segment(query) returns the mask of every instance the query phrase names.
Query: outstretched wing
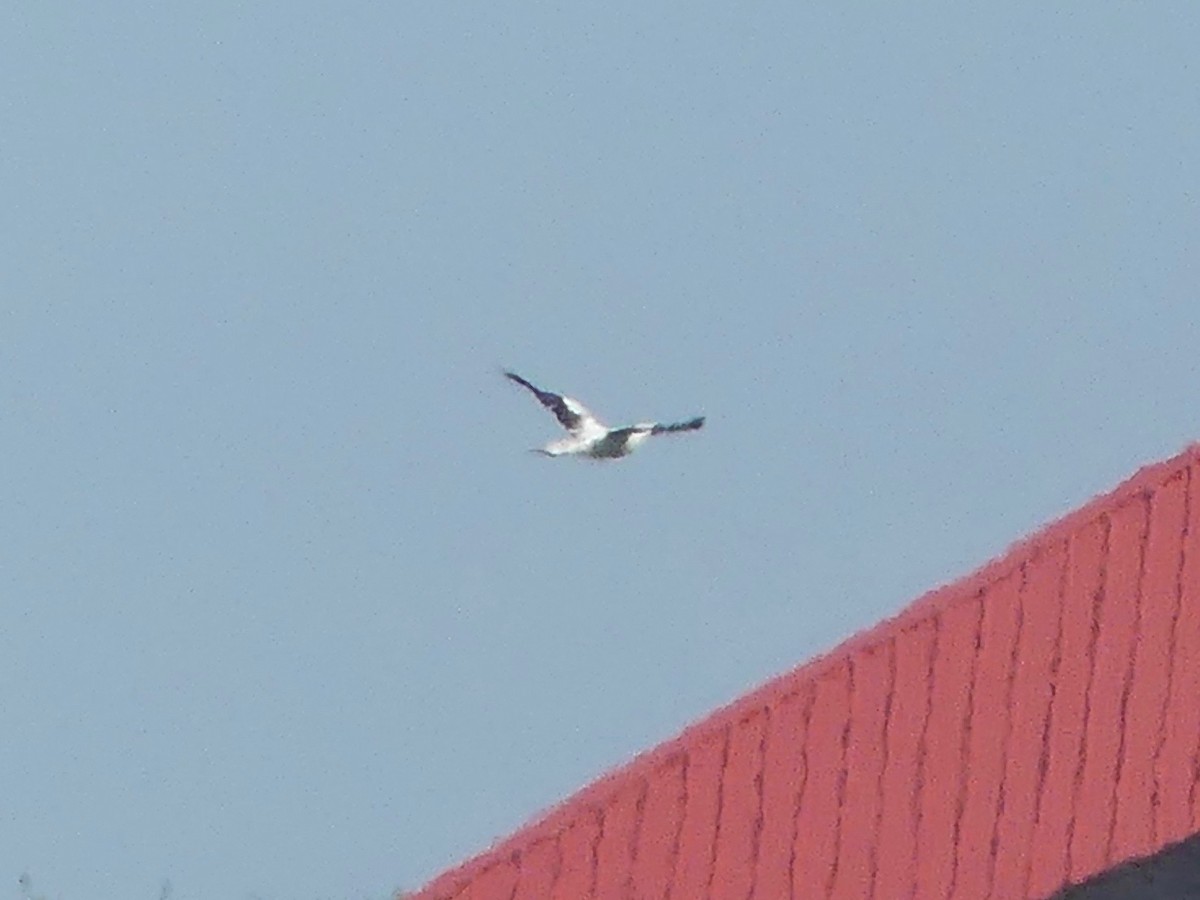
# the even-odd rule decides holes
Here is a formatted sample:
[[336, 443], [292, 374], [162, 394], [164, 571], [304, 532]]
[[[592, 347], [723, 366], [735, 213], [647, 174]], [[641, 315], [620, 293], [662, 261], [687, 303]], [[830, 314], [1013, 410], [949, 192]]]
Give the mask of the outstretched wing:
[[673, 433], [696, 430], [700, 429], [705, 424], [705, 417], [701, 416], [680, 423], [664, 424], [655, 424], [652, 429], [652, 434], [657, 435], [667, 433]]
[[606, 427], [585, 407], [575, 399], [562, 395], [540, 389], [520, 376], [510, 371], [504, 371], [507, 378], [531, 391], [542, 405], [554, 414], [562, 426], [573, 435], [592, 435], [607, 431]]

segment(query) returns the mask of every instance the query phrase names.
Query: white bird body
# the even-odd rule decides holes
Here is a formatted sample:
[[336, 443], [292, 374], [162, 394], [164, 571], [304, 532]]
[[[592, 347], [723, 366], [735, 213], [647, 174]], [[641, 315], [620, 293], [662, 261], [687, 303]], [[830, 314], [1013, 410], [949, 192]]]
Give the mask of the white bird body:
[[620, 428], [609, 428], [581, 403], [573, 398], [540, 389], [513, 372], [505, 371], [505, 376], [533, 393], [540, 403], [554, 414], [560, 423], [568, 432], [567, 436], [551, 442], [534, 451], [550, 457], [569, 455], [601, 460], [617, 459], [629, 455], [652, 435], [697, 430], [703, 426], [705, 420], [702, 416], [680, 423], [665, 424], [644, 422]]

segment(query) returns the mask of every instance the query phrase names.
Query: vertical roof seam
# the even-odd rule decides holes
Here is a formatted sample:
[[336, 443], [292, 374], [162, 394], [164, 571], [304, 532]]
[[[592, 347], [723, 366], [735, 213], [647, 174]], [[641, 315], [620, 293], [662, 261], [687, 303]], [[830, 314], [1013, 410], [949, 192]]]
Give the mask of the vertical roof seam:
[[[1050, 663], [1050, 690], [1045, 717], [1043, 721], [1036, 787], [1033, 826], [1030, 837], [1037, 835], [1043, 812], [1042, 806], [1050, 760], [1050, 743], [1056, 721], [1056, 701], [1058, 697], [1058, 678], [1062, 662], [1062, 649], [1067, 586], [1070, 569], [1070, 538], [1062, 540], [1061, 556], [1062, 562], [1056, 595], [1056, 603], [1058, 612], [1054, 645]], [[1032, 876], [1033, 847], [1025, 855], [1023, 890], [1027, 894]]]
[[590, 851], [591, 862], [590, 871], [590, 884], [588, 896], [594, 898], [598, 898], [599, 878], [599, 848], [603, 839], [606, 822], [605, 809], [601, 807], [595, 807], [592, 812], [596, 820], [596, 830], [591, 842]]
[[680, 790], [678, 796], [678, 811], [676, 828], [673, 837], [671, 853], [671, 877], [664, 898], [670, 900], [678, 880], [680, 869], [682, 837], [685, 825], [689, 801], [689, 780], [690, 754], [686, 753], [681, 754], [680, 769]]
[[803, 739], [799, 763], [801, 773], [800, 782], [795, 791], [791, 825], [791, 841], [788, 872], [789, 876], [789, 900], [795, 896], [795, 885], [796, 849], [799, 842], [799, 819], [807, 786], [809, 770], [808, 746], [810, 739], [812, 717], [816, 693], [814, 685], [809, 685], [804, 699], [803, 722]]
[[1013, 729], [1013, 712], [1014, 690], [1019, 655], [1025, 624], [1026, 589], [1028, 585], [1028, 560], [1021, 564], [1019, 571], [1020, 579], [1016, 604], [1017, 624], [1010, 653], [1005, 681], [1005, 699], [1000, 708], [1004, 717], [1004, 733], [1000, 743], [1000, 777], [998, 786], [996, 806], [991, 823], [990, 851], [988, 857], [986, 883], [990, 894], [994, 886], [996, 863], [999, 849], [1000, 825], [1005, 813], [1009, 752]]
[[[1191, 512], [1191, 467], [1189, 466], [1175, 477], [1183, 480], [1183, 524], [1179, 537], [1178, 551], [1173, 588], [1173, 607], [1168, 642], [1167, 681], [1159, 716], [1160, 727], [1152, 760], [1154, 783], [1150, 807], [1157, 811], [1159, 807], [1159, 798], [1162, 794], [1161, 760], [1166, 744], [1168, 732], [1168, 720], [1171, 700], [1175, 690], [1175, 676], [1179, 621], [1182, 610], [1187, 538]], [[1160, 843], [1164, 840], [1162, 816], [1156, 812], [1154, 826], [1155, 841]]]
[[874, 897], [878, 873], [878, 849], [885, 801], [884, 796], [884, 782], [890, 759], [889, 736], [897, 676], [896, 641], [894, 637], [884, 645], [883, 650], [888, 659], [887, 675], [888, 679], [884, 702], [879, 772], [876, 784], [876, 809], [871, 831], [873, 837], [868, 850], [868, 872], [867, 897]]
[[1107, 585], [1107, 571], [1112, 525], [1111, 517], [1106, 513], [1100, 518], [1103, 524], [1098, 577], [1092, 597], [1092, 610], [1091, 627], [1088, 646], [1088, 679], [1085, 687], [1079, 745], [1067, 837], [1067, 876], [1072, 876], [1075, 871], [1075, 824], [1079, 809], [1085, 769], [1089, 751], [1088, 741], [1089, 723], [1091, 719], [1091, 696], [1096, 674], [1097, 648], [1100, 630], [1100, 611], [1106, 597]]
[[923, 832], [921, 827], [924, 817], [924, 796], [926, 784], [925, 771], [928, 758], [928, 727], [932, 716], [934, 677], [936, 663], [940, 650], [940, 637], [943, 620], [941, 612], [932, 616], [933, 628], [933, 637], [930, 644], [926, 677], [924, 681], [925, 708], [918, 745], [918, 758], [916, 764], [916, 784], [911, 796], [911, 818], [914, 830], [913, 856], [911, 868], [912, 876], [909, 897], [915, 897], [919, 883], [919, 867], [921, 859], [921, 836]]
[[974, 726], [976, 693], [982, 649], [984, 610], [984, 592], [980, 589], [974, 600], [977, 608], [974, 635], [970, 682], [967, 687], [967, 698], [962, 720], [958, 731], [960, 744], [957, 796], [950, 851], [952, 855], [951, 871], [948, 895], [953, 896], [957, 885], [959, 861], [961, 846], [961, 827], [967, 804], [969, 780], [967, 774], [971, 768], [971, 738]]
[[773, 712], [769, 705], [764, 704], [757, 713], [762, 715], [762, 725], [757, 753], [757, 763], [754, 781], [756, 800], [756, 812], [751, 835], [751, 867], [747, 899], [755, 897], [761, 849], [761, 837], [765, 822], [765, 773], [768, 741], [772, 723]]
[[1125, 756], [1128, 727], [1128, 704], [1135, 677], [1136, 648], [1141, 635], [1143, 624], [1143, 598], [1145, 587], [1147, 548], [1152, 523], [1151, 492], [1145, 491], [1137, 498], [1143, 508], [1143, 520], [1138, 539], [1139, 558], [1137, 580], [1133, 598], [1134, 618], [1129, 651], [1123, 661], [1122, 688], [1119, 704], [1117, 754], [1113, 787], [1114, 799], [1110, 809], [1104, 857], [1107, 862], [1112, 860], [1113, 845], [1120, 803], [1120, 785], [1125, 773]]
[[825, 896], [831, 896], [836, 883], [841, 861], [846, 801], [846, 788], [848, 775], [849, 759], [848, 749], [850, 732], [853, 719], [851, 714], [855, 692], [855, 678], [856, 666], [854, 656], [846, 660], [847, 685], [845, 714], [839, 739], [839, 753], [840, 761], [837, 772], [837, 779], [835, 791], [837, 815], [835, 825], [831, 864], [826, 879]]
[[639, 792], [635, 805], [633, 826], [630, 830], [629, 845], [628, 849], [629, 861], [625, 884], [625, 893], [632, 897], [633, 891], [634, 875], [638, 860], [642, 834], [646, 801], [649, 790], [649, 777], [639, 778]]
[[718, 856], [718, 849], [720, 842], [724, 817], [725, 791], [725, 784], [729, 762], [732, 726], [722, 729], [722, 743], [717, 788], [716, 822], [713, 830], [705, 893], [705, 898], [711, 898], [713, 886], [716, 875]]

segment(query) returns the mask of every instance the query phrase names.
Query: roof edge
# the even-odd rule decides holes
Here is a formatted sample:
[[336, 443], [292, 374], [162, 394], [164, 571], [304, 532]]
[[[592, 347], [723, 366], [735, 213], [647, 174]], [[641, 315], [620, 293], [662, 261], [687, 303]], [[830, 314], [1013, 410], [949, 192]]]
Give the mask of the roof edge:
[[[437, 876], [422, 888], [418, 896], [450, 896], [492, 867], [517, 858], [531, 846], [553, 838], [575, 822], [582, 811], [602, 808], [632, 775], [647, 774], [684, 756], [688, 749], [741, 720], [792, 695], [852, 655], [868, 649], [942, 613], [955, 604], [978, 596], [985, 588], [1005, 578], [1048, 545], [1063, 540], [1103, 514], [1117, 510], [1129, 500], [1162, 485], [1189, 466], [1200, 461], [1200, 442], [1191, 443], [1173, 458], [1145, 465], [1112, 489], [1094, 496], [1090, 501], [1013, 543], [1003, 552], [969, 574], [925, 592], [895, 614], [847, 638], [829, 650], [774, 677], [685, 727], [680, 733], [605, 772], [568, 797], [530, 818], [526, 824], [496, 840], [490, 847]], [[507, 849], [505, 844], [519, 837], [521, 845]]]

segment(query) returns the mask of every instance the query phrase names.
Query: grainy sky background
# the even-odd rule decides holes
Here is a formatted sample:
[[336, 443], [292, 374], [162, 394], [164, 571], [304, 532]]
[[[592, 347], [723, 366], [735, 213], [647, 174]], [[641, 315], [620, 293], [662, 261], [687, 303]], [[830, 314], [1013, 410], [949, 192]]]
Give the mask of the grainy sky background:
[[[18, 896], [21, 872], [51, 898], [155, 898], [168, 878], [173, 898], [377, 898], [423, 882], [683, 725], [999, 553], [1013, 540], [1200, 435], [1196, 361], [1200, 344], [1200, 9], [1194, 3], [1019, 4], [974, 11], [958, 5], [592, 2], [71, 4], [50, 0], [0, 12], [0, 715], [0, 896]], [[529, 397], [497, 375], [501, 364], [580, 398], [616, 422], [707, 413], [710, 426], [607, 466], [529, 455], [557, 426]]]

